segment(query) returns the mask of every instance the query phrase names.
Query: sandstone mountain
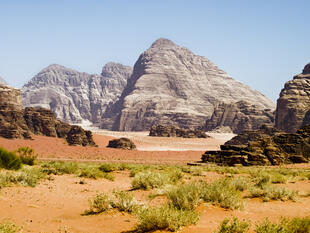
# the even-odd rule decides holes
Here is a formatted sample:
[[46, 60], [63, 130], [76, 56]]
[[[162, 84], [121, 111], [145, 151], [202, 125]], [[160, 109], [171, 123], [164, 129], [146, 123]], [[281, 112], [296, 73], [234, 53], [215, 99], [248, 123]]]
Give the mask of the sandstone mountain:
[[0, 84], [3, 84], [7, 85], [6, 81], [0, 76]]
[[286, 82], [284, 87], [281, 91], [279, 99], [277, 101], [277, 105], [275, 119], [275, 125], [277, 129], [283, 130], [287, 132], [294, 132], [301, 127], [307, 124], [310, 124], [310, 62], [304, 68], [302, 73], [298, 75], [294, 76], [293, 80]]
[[28, 107], [24, 109], [22, 108], [21, 99], [21, 94], [20, 90], [4, 85], [0, 84], [0, 136], [7, 138], [21, 138], [32, 139], [32, 134], [43, 135], [53, 137], [65, 138], [70, 145], [94, 146], [95, 144], [92, 137], [92, 132], [83, 130], [80, 126], [72, 126], [66, 123], [57, 120], [54, 114], [51, 110], [40, 108], [34, 108]]
[[43, 107], [51, 110], [55, 113], [57, 118], [69, 123], [88, 124], [95, 124], [100, 122], [102, 114], [107, 106], [115, 102], [119, 97], [126, 84], [128, 79], [132, 72], [132, 68], [113, 62], [107, 64], [103, 67], [101, 75], [93, 75], [76, 71], [59, 65], [50, 65], [41, 71], [26, 84], [22, 87], [23, 106], [28, 107]]
[[103, 119], [101, 127], [103, 128], [124, 131], [134, 131], [149, 130], [153, 124], [171, 124], [176, 125], [182, 128], [194, 128], [204, 125], [205, 120], [210, 118], [215, 108], [219, 102], [230, 103], [243, 100], [256, 106], [263, 111], [265, 109], [274, 109], [275, 105], [271, 100], [257, 91], [242, 83], [233, 79], [210, 61], [204, 57], [196, 55], [186, 48], [178, 46], [168, 39], [157, 39], [148, 50], [142, 53], [134, 66], [133, 73], [129, 79], [119, 101], [107, 109]]
[[245, 101], [241, 101], [234, 103], [219, 103], [215, 108], [211, 118], [207, 120], [204, 129], [207, 131], [211, 131], [217, 128], [222, 127], [230, 127], [233, 132], [238, 134], [244, 131], [253, 130], [257, 129], [264, 124], [268, 124], [273, 125], [274, 121], [274, 111], [270, 109], [265, 109], [257, 105], [252, 104]]

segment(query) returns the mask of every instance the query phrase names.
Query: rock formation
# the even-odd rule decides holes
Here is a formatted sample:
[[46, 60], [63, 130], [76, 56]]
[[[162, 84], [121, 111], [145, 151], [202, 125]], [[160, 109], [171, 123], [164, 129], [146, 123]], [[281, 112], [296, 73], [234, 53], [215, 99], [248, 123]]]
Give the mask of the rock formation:
[[166, 137], [174, 137], [193, 138], [205, 138], [210, 137], [207, 135], [202, 131], [201, 130], [183, 129], [176, 126], [168, 125], [153, 125], [151, 129], [149, 135], [149, 136]]
[[258, 131], [246, 132], [234, 138], [221, 146], [221, 150], [217, 151], [206, 151], [202, 156], [202, 162], [215, 163], [221, 165], [226, 165], [230, 166], [238, 164], [241, 164], [245, 166], [256, 165], [276, 165], [290, 163], [298, 163], [309, 162], [310, 158], [310, 125], [303, 127], [295, 133], [287, 133], [279, 132], [276, 130], [265, 126]]
[[106, 147], [114, 148], [130, 150], [132, 150], [136, 148], [135, 144], [129, 139], [127, 138], [122, 137], [124, 138], [122, 138], [110, 140], [108, 146]]
[[7, 85], [6, 81], [0, 76], [0, 84], [2, 84]]
[[51, 65], [41, 71], [26, 84], [22, 87], [23, 105], [26, 107], [43, 107], [51, 110], [55, 113], [57, 118], [68, 123], [85, 124], [97, 124], [101, 121], [101, 116], [107, 106], [115, 102], [119, 97], [127, 82], [128, 77], [132, 74], [132, 68], [127, 66], [110, 62], [103, 67], [101, 75], [92, 75], [75, 71], [59, 65]]
[[207, 131], [211, 131], [218, 127], [225, 126], [230, 127], [233, 132], [238, 134], [244, 131], [253, 130], [258, 129], [261, 125], [266, 124], [274, 124], [274, 114], [272, 109], [265, 109], [260, 106], [252, 104], [248, 102], [244, 101], [240, 101], [235, 103], [219, 103], [215, 108], [211, 118], [207, 120], [204, 129]]
[[275, 125], [277, 129], [283, 130], [287, 132], [294, 132], [302, 126], [310, 124], [310, 62], [304, 68], [302, 73], [294, 77], [293, 80], [286, 82], [284, 87], [281, 91], [279, 99], [277, 101], [277, 105], [275, 117]]
[[94, 146], [95, 144], [90, 131], [85, 131], [79, 126], [72, 126], [66, 123], [57, 120], [54, 114], [51, 110], [40, 108], [36, 108], [28, 107], [24, 109], [22, 108], [21, 99], [21, 94], [20, 90], [9, 87], [9, 86], [0, 84], [0, 136], [7, 138], [22, 138], [31, 139], [31, 134], [43, 135], [53, 137], [65, 138], [70, 145]]
[[133, 73], [129, 79], [119, 101], [109, 107], [105, 112], [101, 127], [103, 128], [124, 131], [136, 131], [149, 130], [152, 125], [159, 124], [169, 125], [170, 124], [176, 125], [182, 128], [194, 128], [204, 125], [205, 120], [211, 117], [214, 109], [220, 102], [229, 103], [243, 100], [259, 107], [259, 109], [274, 109], [274, 103], [267, 97], [230, 77], [210, 61], [204, 57], [193, 54], [190, 50], [179, 46], [167, 39], [157, 39], [149, 49], [141, 54], [134, 67]]

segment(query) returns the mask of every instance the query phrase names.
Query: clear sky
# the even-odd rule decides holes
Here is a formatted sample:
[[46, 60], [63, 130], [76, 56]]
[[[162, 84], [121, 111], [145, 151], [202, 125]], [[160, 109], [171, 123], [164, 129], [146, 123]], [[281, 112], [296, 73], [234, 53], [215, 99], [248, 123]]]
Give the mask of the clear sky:
[[197, 54], [207, 57], [234, 78], [245, 83], [267, 95], [275, 101], [284, 83], [302, 71], [305, 64], [310, 62], [310, 33], [309, 18], [310, 0], [198, 0], [108, 0], [0, 0], [0, 74], [11, 86], [20, 87], [42, 69], [50, 64], [57, 63], [81, 71], [92, 73], [100, 73], [103, 65], [109, 61], [113, 61], [133, 66], [140, 53], [147, 49], [153, 41], [161, 37], [168, 38], [178, 44], [188, 48]]

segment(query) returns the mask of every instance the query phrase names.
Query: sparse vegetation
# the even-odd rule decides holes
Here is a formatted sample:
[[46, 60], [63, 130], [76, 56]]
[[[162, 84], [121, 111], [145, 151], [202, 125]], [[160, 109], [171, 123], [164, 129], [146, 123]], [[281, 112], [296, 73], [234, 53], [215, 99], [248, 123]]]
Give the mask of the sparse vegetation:
[[35, 161], [37, 157], [34, 153], [34, 150], [32, 148], [28, 147], [19, 147], [15, 152], [20, 158], [22, 163], [31, 166], [35, 164]]
[[179, 210], [169, 205], [165, 205], [158, 207], [151, 207], [143, 209], [138, 213], [138, 222], [136, 226], [137, 232], [146, 232], [159, 230], [163, 230], [176, 231], [182, 227], [185, 226], [197, 223], [199, 219], [199, 215], [195, 212], [190, 210]]
[[20, 158], [13, 152], [11, 152], [1, 147], [0, 148], [0, 168], [2, 168], [12, 170], [17, 170], [21, 168], [22, 164], [22, 162]]
[[220, 226], [218, 231], [216, 232], [219, 233], [244, 233], [248, 232], [250, 224], [244, 221], [241, 221], [234, 217], [234, 218], [230, 220], [228, 219], [224, 219]]
[[306, 233], [310, 232], [310, 219], [309, 217], [306, 217], [302, 218], [292, 218], [294, 219], [283, 218], [277, 223], [272, 223], [267, 219], [262, 223], [257, 225], [255, 231], [255, 232], [260, 233]]
[[20, 228], [15, 225], [14, 223], [7, 221], [3, 221], [1, 222], [0, 223], [0, 233], [15, 233], [20, 231]]
[[128, 192], [124, 191], [120, 191], [118, 192], [114, 192], [115, 199], [112, 204], [114, 208], [119, 209], [117, 210], [122, 211], [130, 213], [139, 211], [140, 207], [141, 209], [142, 204], [138, 202], [132, 194]]
[[112, 208], [112, 200], [108, 195], [104, 193], [99, 193], [101, 194], [97, 194], [94, 198], [89, 200], [90, 209], [85, 211], [84, 213], [85, 215], [92, 214], [97, 214], [108, 210]]

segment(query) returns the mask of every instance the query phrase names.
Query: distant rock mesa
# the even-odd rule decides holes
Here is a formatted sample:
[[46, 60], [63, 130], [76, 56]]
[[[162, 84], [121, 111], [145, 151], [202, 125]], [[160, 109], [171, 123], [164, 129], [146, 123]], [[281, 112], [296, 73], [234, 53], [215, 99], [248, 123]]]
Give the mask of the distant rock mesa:
[[101, 120], [102, 114], [108, 106], [115, 102], [119, 97], [126, 84], [128, 79], [132, 72], [133, 68], [116, 63], [109, 62], [103, 67], [101, 75], [89, 74], [80, 72], [55, 64], [47, 67], [41, 71], [26, 84], [22, 87], [23, 106], [28, 107], [43, 107], [51, 110], [55, 113], [57, 118], [68, 123], [81, 124], [99, 124]]
[[304, 68], [302, 73], [298, 75], [294, 76], [293, 80], [286, 82], [284, 87], [281, 91], [279, 99], [277, 101], [277, 105], [275, 119], [275, 127], [286, 132], [294, 132], [301, 127], [305, 125], [310, 124], [310, 62]]
[[[229, 77], [226, 73], [204, 57], [193, 54], [190, 50], [179, 46], [167, 39], [159, 39], [153, 43], [149, 49], [142, 53], [134, 66], [133, 72], [119, 100], [114, 104], [108, 107], [103, 117], [101, 128], [110, 129], [120, 131], [142, 131], [149, 130], [154, 125], [160, 124], [167, 125], [176, 125], [182, 128], [195, 128], [205, 125], [205, 121], [211, 117], [214, 110], [220, 103], [234, 103], [242, 100], [257, 106], [257, 112], [261, 112], [265, 118], [264, 109], [274, 109], [275, 105], [271, 100], [257, 91], [244, 84]], [[244, 112], [252, 112], [252, 107]], [[214, 126], [221, 125], [217, 121]]]

